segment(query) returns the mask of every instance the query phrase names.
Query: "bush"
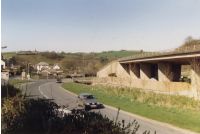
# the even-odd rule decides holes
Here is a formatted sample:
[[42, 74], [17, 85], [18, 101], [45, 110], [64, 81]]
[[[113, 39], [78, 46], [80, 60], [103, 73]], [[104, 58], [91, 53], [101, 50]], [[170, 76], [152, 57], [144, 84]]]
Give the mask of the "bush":
[[4, 104], [2, 108], [2, 118], [3, 124], [6, 124], [6, 126], [2, 132], [4, 133], [11, 134], [15, 133], [23, 134], [27, 133], [32, 134], [38, 133], [44, 134], [42, 133], [55, 134], [62, 134], [66, 133], [75, 134], [79, 133], [94, 134], [92, 133], [99, 134], [128, 134], [130, 133], [135, 134], [139, 128], [139, 124], [135, 121], [125, 126], [125, 121], [119, 122], [115, 122], [110, 120], [106, 117], [104, 117], [99, 113], [90, 112], [74, 110], [73, 109], [72, 114], [65, 115], [64, 117], [59, 117], [58, 107], [55, 103], [49, 100], [41, 99], [28, 99], [26, 100], [22, 98], [16, 97], [12, 97], [14, 98], [7, 99]]
[[[99, 113], [89, 112], [83, 111], [79, 111], [75, 110], [70, 114], [66, 115], [62, 120], [59, 125], [57, 125], [58, 121], [59, 120], [54, 120], [52, 124], [56, 126], [52, 126], [51, 128], [53, 128], [52, 132], [68, 133], [73, 134], [81, 133], [94, 134], [105, 134], [103, 133], [110, 134], [128, 134], [132, 132], [135, 133], [139, 128], [139, 126], [137, 122], [135, 120], [131, 125], [131, 123], [126, 126], [124, 121], [116, 123], [115, 122], [110, 120], [106, 117], [104, 117]], [[133, 130], [132, 130], [129, 128], [133, 126], [135, 126]], [[57, 128], [61, 126], [63, 126], [63, 128]]]
[[[2, 124], [5, 126], [2, 128], [9, 132], [17, 129], [21, 127], [22, 117], [21, 119], [23, 112], [24, 114], [24, 105], [22, 99], [24, 98], [20, 97], [14, 97], [6, 99], [5, 99], [2, 105]], [[2, 133], [4, 132], [3, 130]]]
[[16, 95], [21, 93], [21, 91], [13, 86], [13, 85], [8, 84], [6, 85], [1, 85], [1, 95], [2, 99], [6, 98], [7, 97], [12, 97], [16, 96]]
[[57, 116], [55, 109], [59, 107], [54, 103], [48, 100], [42, 99], [25, 99], [22, 97], [14, 97], [12, 98], [6, 99], [2, 107], [2, 120], [6, 125], [4, 132], [7, 133], [20, 132], [18, 133], [25, 132], [31, 132], [35, 133], [40, 132], [46, 132], [44, 131], [48, 128], [47, 127], [49, 120], [56, 118]]

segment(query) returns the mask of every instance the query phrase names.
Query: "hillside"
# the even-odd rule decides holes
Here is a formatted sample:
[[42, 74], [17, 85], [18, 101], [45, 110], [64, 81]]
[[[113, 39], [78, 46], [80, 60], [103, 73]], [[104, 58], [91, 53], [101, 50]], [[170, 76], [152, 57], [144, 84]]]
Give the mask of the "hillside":
[[23, 66], [28, 63], [34, 65], [42, 61], [49, 63], [51, 65], [55, 64], [56, 63], [61, 65], [63, 69], [67, 72], [72, 72], [76, 71], [77, 72], [94, 73], [97, 71], [106, 64], [110, 62], [111, 61], [124, 57], [134, 55], [141, 53], [143, 52], [141, 51], [130, 51], [122, 50], [120, 51], [108, 51], [96, 53], [92, 52], [93, 53], [67, 53], [61, 52], [63, 53], [47, 52], [41, 52], [37, 54], [34, 55], [18, 54], [14, 52], [12, 52], [2, 53], [3, 57], [7, 59], [11, 58], [11, 62], [17, 65], [23, 65]]

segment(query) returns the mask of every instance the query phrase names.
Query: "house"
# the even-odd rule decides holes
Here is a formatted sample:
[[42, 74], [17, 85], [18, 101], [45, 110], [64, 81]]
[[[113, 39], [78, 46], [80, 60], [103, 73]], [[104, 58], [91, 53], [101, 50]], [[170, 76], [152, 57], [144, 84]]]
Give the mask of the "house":
[[1, 79], [4, 80], [8, 81], [9, 79], [9, 70], [4, 70], [2, 71], [1, 72]]
[[51, 74], [50, 70], [43, 70], [39, 73], [43, 76], [47, 76]]
[[53, 67], [53, 70], [60, 70], [61, 69], [59, 65], [57, 64], [56, 63]]
[[43, 70], [50, 69], [49, 64], [45, 62], [41, 62], [36, 65], [37, 71], [37, 73], [41, 72]]
[[5, 69], [6, 67], [5, 61], [1, 60], [1, 69]]

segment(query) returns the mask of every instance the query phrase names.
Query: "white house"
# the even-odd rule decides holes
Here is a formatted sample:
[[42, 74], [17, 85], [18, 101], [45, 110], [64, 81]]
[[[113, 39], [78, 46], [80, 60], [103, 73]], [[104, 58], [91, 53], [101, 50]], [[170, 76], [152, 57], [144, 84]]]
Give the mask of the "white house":
[[1, 60], [1, 69], [5, 69], [6, 65], [5, 67], [5, 61]]
[[9, 70], [6, 70], [6, 66], [5, 61], [1, 60], [1, 79], [3, 80], [7, 80], [5, 81], [9, 80]]
[[56, 63], [53, 67], [54, 70], [60, 70], [61, 69], [59, 65], [57, 64]]
[[6, 80], [6, 81], [9, 80], [9, 71], [4, 71], [2, 72], [1, 73], [1, 79]]
[[50, 69], [49, 64], [45, 62], [41, 62], [36, 65], [37, 71], [38, 72], [39, 72], [45, 69]]

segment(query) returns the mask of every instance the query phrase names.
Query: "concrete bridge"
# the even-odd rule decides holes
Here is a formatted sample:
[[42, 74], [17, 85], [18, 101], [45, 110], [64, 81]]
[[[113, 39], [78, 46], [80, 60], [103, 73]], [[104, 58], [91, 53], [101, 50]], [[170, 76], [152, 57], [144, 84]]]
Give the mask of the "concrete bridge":
[[[103, 84], [104, 82], [113, 85], [119, 85], [138, 88], [147, 89], [158, 91], [168, 92], [180, 94], [196, 97], [200, 96], [200, 50], [189, 52], [181, 52], [175, 53], [173, 52], [169, 53], [145, 55], [141, 56], [133, 57], [128, 57], [120, 59], [117, 61], [113, 62], [106, 66], [96, 74]], [[188, 76], [191, 82], [186, 82], [180, 81], [182, 76], [184, 72], [184, 67], [188, 68], [189, 72]]]

